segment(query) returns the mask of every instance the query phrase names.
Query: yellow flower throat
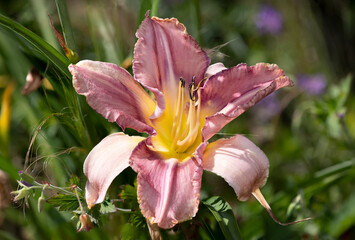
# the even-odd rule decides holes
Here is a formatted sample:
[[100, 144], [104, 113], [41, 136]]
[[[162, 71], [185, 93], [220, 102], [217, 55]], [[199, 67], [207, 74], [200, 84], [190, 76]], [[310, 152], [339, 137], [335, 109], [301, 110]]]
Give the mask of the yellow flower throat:
[[154, 124], [158, 134], [153, 139], [153, 145], [156, 150], [168, 158], [175, 158], [182, 162], [185, 160], [189, 159], [199, 145], [202, 141], [201, 129], [204, 123], [201, 117], [201, 108], [200, 87], [205, 79], [202, 79], [196, 87], [195, 84], [195, 78], [194, 76], [187, 90], [185, 87], [185, 82], [183, 78], [180, 79], [177, 96], [177, 101], [175, 100], [173, 104], [168, 104], [161, 118]]

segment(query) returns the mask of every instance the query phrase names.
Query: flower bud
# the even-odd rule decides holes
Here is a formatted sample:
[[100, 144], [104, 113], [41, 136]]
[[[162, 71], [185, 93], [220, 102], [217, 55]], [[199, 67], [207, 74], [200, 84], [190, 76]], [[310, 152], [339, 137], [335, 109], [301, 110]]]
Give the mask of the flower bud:
[[82, 213], [79, 218], [81, 226], [80, 227], [78, 231], [79, 232], [83, 230], [85, 231], [89, 231], [90, 230], [94, 227], [93, 224], [90, 219], [90, 216], [87, 214]]
[[46, 201], [43, 195], [41, 195], [38, 199], [38, 212], [40, 213], [44, 207]]
[[26, 96], [27, 95], [32, 92], [36, 90], [41, 86], [43, 77], [40, 73], [36, 68], [32, 68], [28, 73], [26, 77], [26, 83], [22, 90], [22, 94]]
[[32, 185], [34, 181], [34, 178], [30, 175], [24, 172], [20, 171], [19, 170], [19, 174], [22, 179], [27, 183]]

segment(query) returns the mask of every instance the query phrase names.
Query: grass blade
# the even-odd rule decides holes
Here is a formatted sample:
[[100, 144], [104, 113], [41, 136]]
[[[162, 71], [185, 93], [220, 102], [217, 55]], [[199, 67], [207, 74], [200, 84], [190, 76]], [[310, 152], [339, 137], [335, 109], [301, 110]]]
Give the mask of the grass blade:
[[62, 72], [69, 78], [72, 78], [67, 68], [70, 63], [68, 59], [54, 48], [46, 42], [40, 37], [28, 29], [16, 22], [5, 16], [0, 13], [0, 24], [14, 32], [18, 34], [22, 37], [33, 46], [47, 59], [52, 63]]
[[76, 48], [75, 44], [74, 37], [68, 12], [66, 1], [62, 0], [55, 0], [56, 4], [60, 21], [61, 22], [62, 32], [66, 43], [68, 48], [75, 52]]
[[58, 50], [59, 50], [58, 42], [57, 41], [50, 27], [49, 20], [48, 22], [47, 7], [48, 1], [44, 0], [32, 0], [30, 1], [29, 1], [32, 7], [32, 11], [35, 17], [37, 23], [39, 27], [41, 35], [45, 41]]

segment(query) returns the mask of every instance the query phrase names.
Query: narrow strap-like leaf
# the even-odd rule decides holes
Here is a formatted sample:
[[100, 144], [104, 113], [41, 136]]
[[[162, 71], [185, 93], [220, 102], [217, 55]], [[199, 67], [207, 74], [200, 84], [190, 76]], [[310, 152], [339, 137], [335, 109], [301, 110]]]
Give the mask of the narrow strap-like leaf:
[[14, 32], [18, 34], [26, 40], [32, 45], [46, 58], [52, 63], [62, 72], [69, 78], [72, 78], [67, 68], [70, 63], [68, 59], [54, 48], [37, 35], [31, 31], [20, 24], [1, 14], [0, 15], [0, 24]]
[[72, 51], [76, 51], [76, 49], [73, 32], [72, 30], [71, 23], [69, 17], [66, 1], [62, 0], [55, 0], [60, 20], [63, 34], [64, 38], [68, 48], [72, 50]]
[[232, 209], [228, 203], [220, 197], [218, 196], [214, 196], [202, 202], [212, 213], [219, 225], [225, 238], [225, 239], [236, 240], [242, 239], [240, 235], [239, 229], [233, 213]]
[[156, 16], [158, 15], [158, 11], [160, 2], [160, 0], [152, 0], [151, 12], [152, 16]]

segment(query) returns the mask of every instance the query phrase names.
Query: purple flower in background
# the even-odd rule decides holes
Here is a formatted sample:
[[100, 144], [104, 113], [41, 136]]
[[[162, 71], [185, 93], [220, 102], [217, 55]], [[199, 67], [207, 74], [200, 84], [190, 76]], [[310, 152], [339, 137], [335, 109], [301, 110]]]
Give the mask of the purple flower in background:
[[317, 74], [315, 75], [300, 75], [298, 78], [298, 84], [300, 88], [301, 88], [309, 94], [312, 95], [319, 95], [324, 93], [326, 86], [326, 80], [323, 74]]
[[259, 11], [255, 17], [255, 24], [258, 30], [261, 34], [277, 34], [281, 32], [282, 31], [283, 23], [283, 19], [281, 13], [270, 5], [262, 5]]
[[272, 118], [280, 113], [282, 108], [281, 103], [278, 97], [277, 93], [274, 92], [259, 102], [259, 104], [255, 107], [254, 112], [256, 113], [257, 119], [263, 121], [261, 122], [266, 122], [270, 120]]

